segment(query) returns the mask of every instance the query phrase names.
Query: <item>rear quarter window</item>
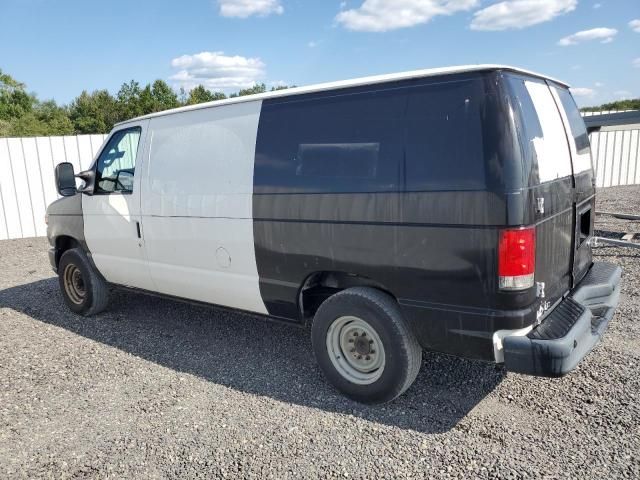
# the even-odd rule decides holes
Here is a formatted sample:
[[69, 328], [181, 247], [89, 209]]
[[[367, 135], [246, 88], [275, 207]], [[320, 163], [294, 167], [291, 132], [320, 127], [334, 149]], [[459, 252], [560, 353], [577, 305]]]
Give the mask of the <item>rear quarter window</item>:
[[549, 86], [542, 80], [517, 77], [511, 77], [508, 81], [510, 85], [514, 104], [520, 119], [520, 141], [525, 152], [528, 157], [527, 162], [533, 173], [532, 183], [544, 183], [572, 175], [571, 158], [561, 116]]
[[403, 125], [406, 97], [394, 91], [380, 91], [333, 95], [310, 98], [294, 98], [263, 103], [258, 132], [254, 176], [254, 188], [257, 193], [345, 193], [398, 191], [401, 187], [400, 169], [403, 157]]
[[485, 93], [481, 78], [412, 88], [408, 94], [406, 129], [406, 187], [407, 191], [460, 190], [482, 189], [486, 185], [482, 122]]
[[592, 169], [590, 142], [584, 121], [576, 104], [568, 89], [556, 87], [551, 87], [558, 100], [559, 107], [563, 110], [570, 131], [568, 133], [571, 138], [573, 158], [574, 173], [578, 173]]
[[[391, 84], [380, 88], [354, 92], [330, 92], [305, 98], [295, 97], [263, 102], [256, 144], [254, 187], [256, 193], [342, 193], [451, 190], [482, 190], [487, 186], [486, 163], [487, 151], [496, 152], [485, 145], [486, 126], [495, 121], [495, 112], [488, 114], [486, 106], [490, 102], [483, 76], [453, 80]], [[487, 143], [496, 143], [494, 138]]]

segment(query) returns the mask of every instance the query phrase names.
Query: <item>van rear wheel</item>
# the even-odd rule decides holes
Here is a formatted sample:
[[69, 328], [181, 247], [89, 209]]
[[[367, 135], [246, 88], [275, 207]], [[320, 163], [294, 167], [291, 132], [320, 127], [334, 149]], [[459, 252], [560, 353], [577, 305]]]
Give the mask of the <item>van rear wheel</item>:
[[422, 359], [422, 350], [417, 340], [405, 321], [397, 303], [390, 295], [372, 288], [364, 287], [354, 287], [342, 291], [330, 297], [321, 304], [314, 318], [312, 328], [312, 345], [319, 365], [328, 381], [348, 397], [363, 403], [383, 403], [391, 401], [408, 389], [418, 374]]
[[58, 265], [58, 274], [60, 287], [66, 304], [73, 312], [86, 316], [94, 315], [104, 310], [108, 304], [108, 286], [105, 281], [93, 267], [84, 252], [77, 248], [64, 251]]

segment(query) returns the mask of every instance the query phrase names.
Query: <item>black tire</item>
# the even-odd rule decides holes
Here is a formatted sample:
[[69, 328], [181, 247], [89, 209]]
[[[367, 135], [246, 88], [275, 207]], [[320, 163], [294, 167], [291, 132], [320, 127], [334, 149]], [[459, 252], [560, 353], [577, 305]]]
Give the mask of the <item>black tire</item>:
[[[374, 288], [362, 287], [355, 287], [338, 292], [323, 302], [316, 313], [312, 326], [312, 343], [317, 362], [328, 381], [348, 397], [362, 403], [383, 403], [391, 401], [406, 391], [416, 378], [422, 362], [422, 350], [415, 336], [405, 321], [397, 303], [391, 296]], [[341, 372], [330, 357], [331, 343], [336, 328], [334, 322], [344, 322], [346, 316], [364, 320], [374, 331], [383, 347], [385, 363], [378, 373], [379, 377], [368, 384], [354, 383]], [[342, 354], [348, 355], [342, 348]]]
[[85, 253], [77, 247], [64, 252], [59, 262], [58, 269], [59, 284], [66, 304], [73, 312], [86, 316], [94, 315], [104, 310], [108, 304], [109, 290], [106, 282], [90, 263]]

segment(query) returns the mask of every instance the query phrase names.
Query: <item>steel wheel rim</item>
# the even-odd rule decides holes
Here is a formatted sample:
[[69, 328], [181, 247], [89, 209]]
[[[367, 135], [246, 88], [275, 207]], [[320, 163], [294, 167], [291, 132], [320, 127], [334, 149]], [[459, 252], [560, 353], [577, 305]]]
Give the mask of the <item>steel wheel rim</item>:
[[86, 294], [86, 289], [83, 277], [81, 271], [73, 264], [68, 264], [65, 268], [63, 274], [63, 284], [68, 297], [74, 304], [79, 305], [84, 301]]
[[363, 319], [353, 316], [343, 316], [334, 320], [327, 331], [326, 344], [329, 357], [334, 367], [340, 374], [344, 378], [350, 382], [356, 384], [365, 385], [373, 383], [378, 380], [383, 373], [386, 361], [384, 347], [380, 338], [375, 329]]

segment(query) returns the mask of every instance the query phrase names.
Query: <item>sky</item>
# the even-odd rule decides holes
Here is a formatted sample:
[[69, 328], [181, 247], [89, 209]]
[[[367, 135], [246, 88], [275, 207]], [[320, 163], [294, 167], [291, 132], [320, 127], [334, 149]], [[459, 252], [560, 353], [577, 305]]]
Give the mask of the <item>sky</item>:
[[484, 63], [508, 64], [536, 71], [569, 82], [579, 106], [595, 105], [618, 99], [640, 97], [640, 0], [195, 0], [120, 0], [98, 1], [76, 0], [0, 0], [0, 69], [23, 82], [43, 100], [53, 99], [66, 105], [83, 90], [106, 89], [115, 94], [122, 83], [134, 79], [143, 84], [162, 78], [175, 88], [189, 89], [198, 84], [227, 93], [262, 82], [268, 85], [302, 85], [425, 68]]

